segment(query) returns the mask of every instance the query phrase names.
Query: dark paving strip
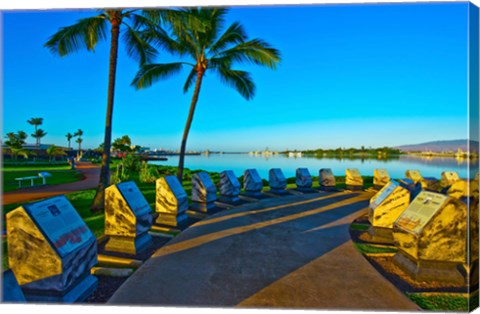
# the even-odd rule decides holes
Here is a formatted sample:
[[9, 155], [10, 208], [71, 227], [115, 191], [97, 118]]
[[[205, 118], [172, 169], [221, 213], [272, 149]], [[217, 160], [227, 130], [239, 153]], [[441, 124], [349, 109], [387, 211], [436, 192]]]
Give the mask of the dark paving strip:
[[[213, 217], [207, 218], [193, 225], [194, 230], [191, 235], [195, 237], [199, 235], [220, 231], [228, 228], [229, 224], [224, 224], [225, 221], [230, 220], [239, 225], [251, 224], [253, 220], [262, 219], [263, 215], [270, 218], [278, 218], [316, 208], [352, 198], [360, 194], [351, 193], [337, 193], [339, 194], [298, 196], [294, 196], [280, 200], [274, 199], [260, 203], [250, 204], [221, 212]], [[287, 200], [291, 202], [288, 206], [284, 205]]]
[[[228, 229], [194, 237], [190, 234], [195, 228], [188, 229], [170, 244], [161, 249], [120, 288], [109, 302], [116, 304], [182, 305], [186, 306], [197, 305], [234, 306], [264, 288], [315, 259], [349, 241], [348, 223], [323, 229], [317, 227], [330, 223], [338, 215], [337, 220], [354, 212], [361, 212], [368, 204], [368, 196], [361, 195], [312, 209], [305, 209], [280, 218], [266, 215], [244, 216], [252, 223], [244, 225], [233, 219], [223, 221]], [[340, 209], [325, 219], [321, 214], [336, 209]], [[133, 293], [140, 288], [150, 293]]]

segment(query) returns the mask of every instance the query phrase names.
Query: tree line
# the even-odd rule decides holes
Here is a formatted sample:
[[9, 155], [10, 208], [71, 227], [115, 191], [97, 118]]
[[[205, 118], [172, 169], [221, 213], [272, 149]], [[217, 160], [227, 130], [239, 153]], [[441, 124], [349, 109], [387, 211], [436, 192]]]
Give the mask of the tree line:
[[334, 149], [320, 149], [301, 151], [305, 155], [309, 155], [317, 157], [341, 157], [343, 156], [348, 157], [352, 157], [356, 156], [361, 157], [368, 157], [383, 158], [401, 155], [403, 152], [399, 149], [388, 147], [370, 148], [372, 147], [366, 148], [362, 145], [361, 148], [341, 148], [341, 147]]

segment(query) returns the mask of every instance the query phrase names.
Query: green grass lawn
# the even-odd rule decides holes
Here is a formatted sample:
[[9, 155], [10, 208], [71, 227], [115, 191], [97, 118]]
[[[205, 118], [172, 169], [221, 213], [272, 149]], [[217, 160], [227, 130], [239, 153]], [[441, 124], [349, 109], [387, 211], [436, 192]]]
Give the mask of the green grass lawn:
[[364, 254], [369, 254], [388, 253], [395, 253], [397, 252], [397, 248], [393, 247], [387, 247], [374, 245], [359, 243], [355, 243], [356, 248], [361, 252]]
[[427, 310], [436, 311], [447, 311], [464, 312], [473, 310], [478, 304], [478, 297], [470, 299], [471, 305], [469, 310], [469, 298], [465, 296], [458, 295], [452, 294], [443, 294], [431, 295], [419, 293], [408, 293], [407, 295], [409, 298], [423, 309]]
[[[7, 168], [2, 169], [3, 186], [4, 192], [13, 191], [19, 189], [18, 181], [15, 180], [15, 178], [27, 177], [34, 176], [38, 176], [39, 171], [47, 171], [53, 176], [46, 178], [47, 185], [55, 185], [73, 182], [78, 181], [82, 179], [82, 175], [75, 170], [60, 169], [56, 168], [48, 169], [23, 170], [13, 169]], [[30, 186], [30, 180], [25, 180], [27, 181], [22, 181], [22, 188], [28, 189]], [[39, 178], [34, 180], [34, 185], [41, 185], [43, 181]]]

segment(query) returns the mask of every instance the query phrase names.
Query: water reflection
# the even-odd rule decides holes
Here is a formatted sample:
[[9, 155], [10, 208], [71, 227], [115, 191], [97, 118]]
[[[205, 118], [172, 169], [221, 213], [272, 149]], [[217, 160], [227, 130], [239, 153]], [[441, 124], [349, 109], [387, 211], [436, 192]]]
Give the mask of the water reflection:
[[[268, 179], [268, 171], [272, 168], [281, 168], [286, 177], [293, 177], [297, 168], [308, 168], [312, 176], [317, 176], [320, 168], [331, 168], [335, 175], [344, 175], [347, 168], [358, 168], [362, 175], [372, 175], [375, 168], [383, 168], [387, 170], [392, 178], [403, 178], [406, 170], [413, 169], [419, 170], [423, 176], [440, 178], [442, 171], [456, 171], [461, 178], [466, 178], [469, 164], [478, 171], [478, 159], [474, 160], [442, 157], [403, 155], [386, 158], [378, 158], [367, 156], [336, 156], [319, 158], [315, 157], [289, 157], [285, 155], [271, 154], [267, 155], [257, 154], [211, 154], [186, 156], [185, 167], [192, 169], [202, 169], [208, 171], [220, 172], [224, 170], [233, 170], [237, 176], [242, 175], [245, 169], [256, 168], [263, 179]], [[168, 161], [154, 161], [153, 164], [169, 165], [174, 166], [178, 165], [178, 156], [168, 156]]]

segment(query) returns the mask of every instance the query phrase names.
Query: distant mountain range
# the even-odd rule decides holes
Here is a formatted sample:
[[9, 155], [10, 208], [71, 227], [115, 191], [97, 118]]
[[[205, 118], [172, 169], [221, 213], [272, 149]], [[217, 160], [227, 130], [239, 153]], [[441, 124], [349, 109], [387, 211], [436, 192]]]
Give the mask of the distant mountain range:
[[[429, 142], [418, 144], [412, 144], [408, 145], [396, 146], [395, 148], [399, 149], [405, 152], [422, 152], [426, 151], [437, 152], [444, 152], [451, 151], [455, 152], [459, 149], [466, 152], [467, 148], [468, 140], [466, 139], [460, 139], [462, 140], [457, 140], [437, 141]], [[472, 150], [478, 152], [479, 141], [470, 141]]]

